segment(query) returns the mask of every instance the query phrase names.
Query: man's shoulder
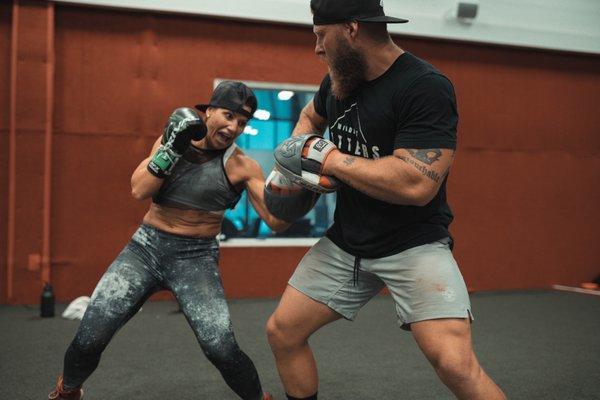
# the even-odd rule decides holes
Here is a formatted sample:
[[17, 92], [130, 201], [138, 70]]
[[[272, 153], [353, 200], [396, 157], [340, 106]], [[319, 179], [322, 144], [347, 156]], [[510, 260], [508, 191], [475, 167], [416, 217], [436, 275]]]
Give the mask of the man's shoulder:
[[417, 81], [430, 79], [435, 80], [441, 77], [449, 81], [449, 80], [438, 68], [426, 61], [410, 53], [405, 52], [394, 65], [390, 75], [390, 79], [400, 86], [409, 86], [413, 84]]
[[451, 80], [438, 69], [429, 63], [415, 56], [408, 54], [409, 58], [402, 67], [398, 67], [389, 75], [389, 80], [384, 86], [393, 92], [393, 98], [399, 101], [406, 99], [406, 97], [426, 91], [442, 92], [446, 93], [453, 90], [453, 86]]

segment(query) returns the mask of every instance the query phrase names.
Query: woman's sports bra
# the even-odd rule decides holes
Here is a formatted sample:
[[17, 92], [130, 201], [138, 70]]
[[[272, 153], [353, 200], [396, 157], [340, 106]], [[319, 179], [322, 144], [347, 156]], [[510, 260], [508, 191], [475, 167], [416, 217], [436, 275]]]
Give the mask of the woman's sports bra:
[[241, 192], [237, 191], [228, 178], [225, 171], [225, 164], [238, 146], [233, 144], [218, 155], [207, 161], [200, 163], [201, 156], [206, 154], [206, 150], [200, 150], [191, 145], [175, 166], [170, 175], [166, 177], [158, 193], [153, 196], [153, 202], [157, 204], [180, 209], [204, 211], [221, 214], [227, 209], [235, 207], [241, 196]]

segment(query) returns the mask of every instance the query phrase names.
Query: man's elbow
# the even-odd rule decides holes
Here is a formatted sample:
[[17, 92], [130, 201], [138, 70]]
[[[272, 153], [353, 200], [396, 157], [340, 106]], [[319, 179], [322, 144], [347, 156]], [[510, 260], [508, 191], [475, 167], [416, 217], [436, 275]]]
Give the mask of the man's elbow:
[[437, 191], [433, 191], [429, 188], [424, 187], [420, 185], [416, 185], [409, 188], [405, 187], [401, 188], [398, 188], [396, 195], [397, 201], [393, 203], [402, 205], [423, 207], [430, 203], [436, 195]]
[[433, 199], [433, 196], [429, 197], [431, 196], [424, 197], [426, 196], [422, 196], [415, 199], [413, 205], [416, 206], [423, 207], [430, 203]]
[[428, 188], [417, 188], [413, 190], [409, 197], [410, 205], [422, 207], [430, 203], [434, 198], [438, 191], [434, 191]]

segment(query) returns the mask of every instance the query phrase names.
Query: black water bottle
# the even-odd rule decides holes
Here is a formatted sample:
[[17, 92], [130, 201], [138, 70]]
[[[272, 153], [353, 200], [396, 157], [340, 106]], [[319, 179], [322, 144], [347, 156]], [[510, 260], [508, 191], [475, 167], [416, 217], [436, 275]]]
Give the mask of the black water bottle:
[[54, 317], [55, 313], [55, 299], [52, 286], [48, 283], [45, 283], [43, 291], [41, 296], [40, 311], [40, 316], [43, 318], [50, 317]]

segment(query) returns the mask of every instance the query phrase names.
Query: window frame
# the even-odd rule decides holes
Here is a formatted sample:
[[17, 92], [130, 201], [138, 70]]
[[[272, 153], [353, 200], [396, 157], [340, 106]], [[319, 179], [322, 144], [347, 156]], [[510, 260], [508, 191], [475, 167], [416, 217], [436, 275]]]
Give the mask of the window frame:
[[[220, 245], [223, 247], [311, 247], [321, 238], [317, 237], [298, 237], [294, 238], [266, 237], [244, 238], [237, 237], [226, 239], [223, 234], [219, 235]], [[242, 80], [234, 78], [215, 78], [213, 82], [213, 88], [217, 88], [218, 84], [226, 80], [237, 80], [242, 82], [252, 89], [265, 90], [288, 90], [298, 92], [312, 92], [316, 93], [319, 89], [319, 85], [313, 84], [303, 84], [280, 82], [271, 82]], [[262, 171], [266, 175], [270, 171]], [[249, 208], [253, 206], [248, 203]], [[259, 103], [259, 109], [261, 108]]]

